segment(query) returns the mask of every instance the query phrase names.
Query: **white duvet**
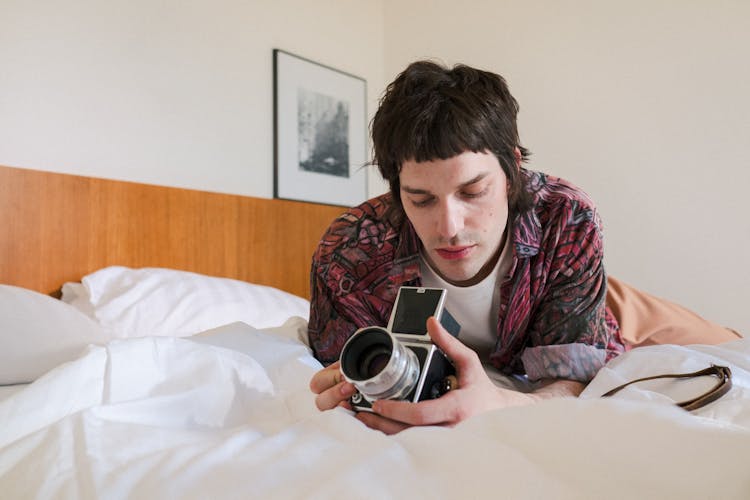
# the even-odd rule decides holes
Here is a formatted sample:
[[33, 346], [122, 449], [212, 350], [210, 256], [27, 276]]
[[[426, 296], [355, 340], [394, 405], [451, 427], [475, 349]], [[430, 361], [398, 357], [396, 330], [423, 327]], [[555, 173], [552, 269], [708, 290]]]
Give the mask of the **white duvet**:
[[[140, 338], [114, 341], [105, 347], [92, 347], [83, 357], [56, 369], [0, 403], [0, 497], [5, 498], [283, 498], [693, 498], [750, 499], [750, 339], [717, 346], [662, 346], [638, 349], [619, 358], [604, 368], [579, 399], [554, 400], [527, 407], [496, 411], [476, 417], [453, 428], [413, 428], [392, 437], [368, 429], [343, 409], [320, 413], [316, 409], [307, 382], [320, 366], [291, 330], [263, 333], [238, 323], [192, 339]], [[659, 391], [630, 387], [614, 398], [598, 399], [599, 394], [629, 379], [652, 374], [694, 371], [714, 363], [732, 367], [734, 388], [720, 400], [691, 414], [675, 407]]]

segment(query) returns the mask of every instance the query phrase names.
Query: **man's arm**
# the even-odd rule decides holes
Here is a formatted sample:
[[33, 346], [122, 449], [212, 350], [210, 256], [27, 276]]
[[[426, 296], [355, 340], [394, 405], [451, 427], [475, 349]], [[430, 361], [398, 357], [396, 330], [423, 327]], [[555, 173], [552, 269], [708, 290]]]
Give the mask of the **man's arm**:
[[526, 330], [526, 343], [520, 357], [523, 369], [530, 380], [563, 379], [588, 383], [605, 363], [624, 350], [614, 327], [608, 322], [606, 307], [606, 276], [603, 263], [603, 244], [599, 218], [594, 208], [583, 204], [584, 199], [580, 204], [563, 203], [551, 219], [549, 232], [555, 235], [544, 242], [531, 272], [544, 277], [542, 292], [534, 298], [534, 311]]
[[569, 380], [548, 380], [550, 381], [545, 381], [541, 387], [529, 394], [534, 399], [537, 401], [561, 397], [578, 397], [587, 385], [580, 382]]

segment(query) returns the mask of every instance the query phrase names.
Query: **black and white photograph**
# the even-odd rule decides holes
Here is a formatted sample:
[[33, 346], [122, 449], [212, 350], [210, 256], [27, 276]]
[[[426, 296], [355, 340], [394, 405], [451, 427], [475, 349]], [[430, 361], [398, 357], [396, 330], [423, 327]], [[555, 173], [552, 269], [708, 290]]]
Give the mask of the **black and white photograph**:
[[349, 105], [347, 101], [338, 100], [331, 96], [301, 88], [298, 92], [299, 166], [301, 170], [321, 173], [349, 178], [348, 130], [349, 116]]
[[277, 49], [274, 51], [275, 197], [279, 198], [346, 206], [358, 204], [367, 198], [366, 161], [366, 85], [363, 79]]

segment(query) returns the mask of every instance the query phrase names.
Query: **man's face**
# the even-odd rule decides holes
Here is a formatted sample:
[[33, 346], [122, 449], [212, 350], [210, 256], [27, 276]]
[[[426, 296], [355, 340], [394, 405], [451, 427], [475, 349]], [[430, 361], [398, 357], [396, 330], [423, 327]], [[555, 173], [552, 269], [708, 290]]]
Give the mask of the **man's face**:
[[496, 157], [489, 153], [466, 152], [448, 159], [423, 162], [405, 161], [399, 175], [401, 187], [400, 193], [402, 204], [423, 245], [424, 252], [430, 264], [446, 281], [459, 286], [466, 286], [479, 282], [490, 273], [499, 255], [508, 218], [507, 179]]

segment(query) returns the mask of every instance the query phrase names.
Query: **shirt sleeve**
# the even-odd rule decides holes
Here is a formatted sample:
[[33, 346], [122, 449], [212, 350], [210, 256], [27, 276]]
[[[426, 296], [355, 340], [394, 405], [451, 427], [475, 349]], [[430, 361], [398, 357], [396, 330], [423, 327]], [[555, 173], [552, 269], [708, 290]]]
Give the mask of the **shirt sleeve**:
[[564, 218], [567, 224], [560, 229], [552, 247], [546, 249], [546, 258], [551, 259], [544, 291], [529, 328], [529, 342], [521, 355], [521, 359], [528, 377], [533, 380], [546, 379], [565, 379], [586, 382], [590, 381], [609, 358], [617, 354], [608, 351], [619, 344], [606, 321], [606, 277], [603, 265], [603, 244], [598, 217], [594, 209], [586, 213]]
[[310, 311], [308, 327], [308, 337], [314, 356], [326, 366], [338, 360], [342, 348], [347, 339], [356, 331], [357, 327], [355, 323], [346, 313], [340, 314], [333, 291], [329, 287], [326, 282], [324, 270], [314, 258], [311, 274], [311, 292]]
[[347, 308], [342, 308], [340, 303], [346, 296], [347, 279], [344, 272], [336, 272], [335, 257], [336, 252], [342, 243], [342, 237], [337, 234], [336, 227], [342, 225], [336, 220], [323, 237], [312, 259], [311, 272], [311, 290], [310, 311], [308, 327], [308, 338], [315, 357], [325, 365], [329, 365], [337, 360], [345, 342], [357, 328], [353, 319]]
[[342, 349], [349, 337], [359, 328], [387, 323], [387, 313], [391, 308], [381, 298], [369, 291], [367, 284], [367, 272], [363, 271], [362, 260], [368, 256], [358, 247], [360, 240], [355, 245], [351, 236], [353, 226], [351, 220], [337, 219], [323, 237], [312, 259], [311, 274], [311, 293], [308, 338], [315, 357], [326, 366], [338, 360]]

